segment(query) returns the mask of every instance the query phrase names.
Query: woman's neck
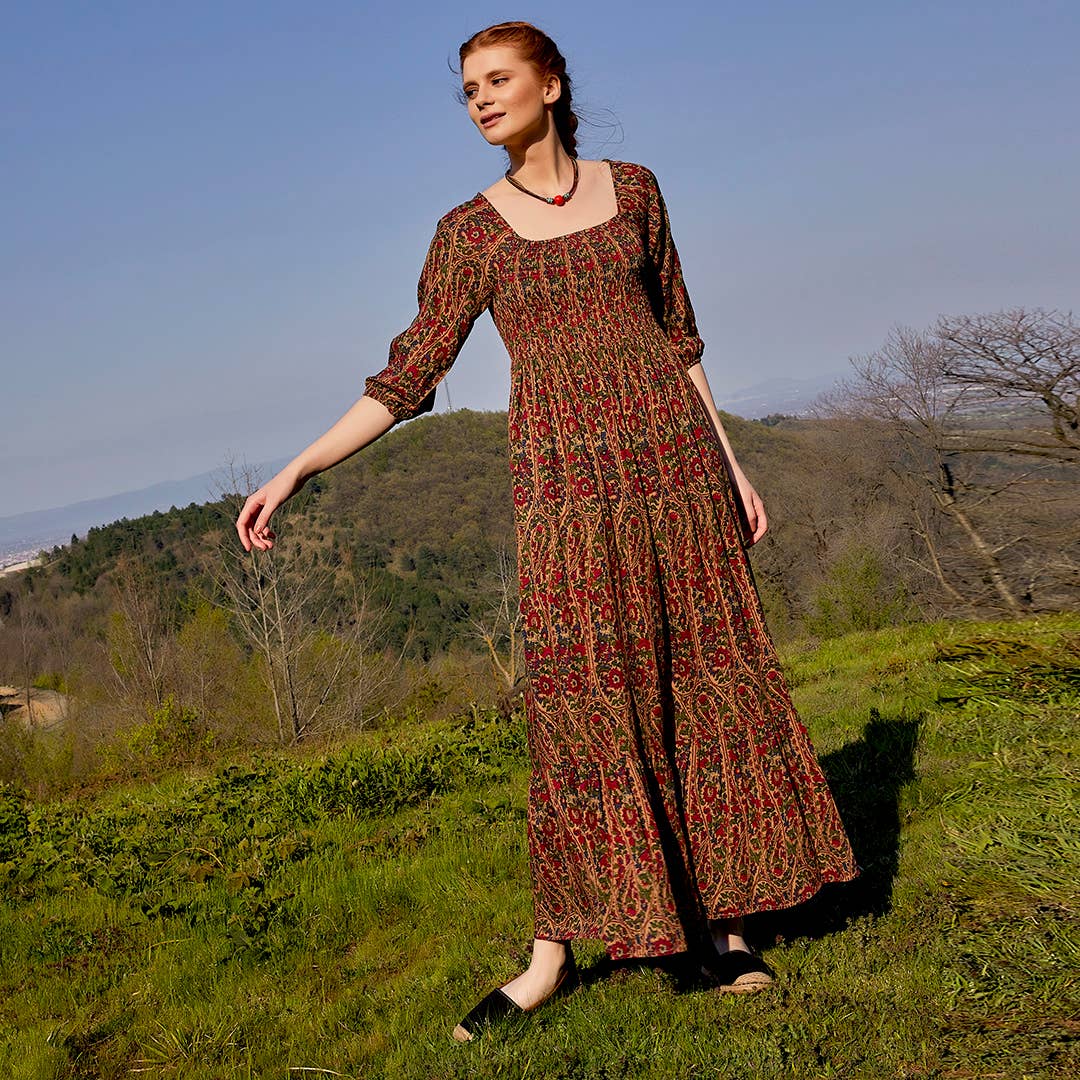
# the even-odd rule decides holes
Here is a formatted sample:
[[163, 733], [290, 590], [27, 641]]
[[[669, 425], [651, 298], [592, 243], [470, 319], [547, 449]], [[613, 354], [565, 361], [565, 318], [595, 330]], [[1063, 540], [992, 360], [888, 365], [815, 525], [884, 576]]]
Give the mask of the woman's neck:
[[572, 159], [556, 136], [556, 139], [544, 139], [523, 148], [507, 148], [510, 158], [509, 172], [514, 178], [531, 189], [543, 192], [559, 192], [567, 190], [573, 182], [574, 170]]

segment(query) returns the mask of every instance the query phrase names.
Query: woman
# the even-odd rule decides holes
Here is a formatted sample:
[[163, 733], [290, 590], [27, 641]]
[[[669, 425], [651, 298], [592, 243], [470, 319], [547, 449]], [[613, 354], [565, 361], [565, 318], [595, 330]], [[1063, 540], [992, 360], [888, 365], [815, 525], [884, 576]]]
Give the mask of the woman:
[[484, 996], [454, 1030], [467, 1040], [484, 1020], [533, 1009], [578, 981], [570, 941], [578, 937], [601, 939], [612, 959], [691, 953], [721, 990], [754, 990], [772, 982], [768, 967], [746, 947], [741, 915], [799, 904], [827, 882], [853, 879], [859, 870], [807, 732], [795, 714], [765, 623], [746, 551], [768, 528], [762, 501], [735, 460], [700, 363], [703, 348], [656, 176], [643, 165], [613, 159], [578, 161], [570, 78], [555, 43], [527, 22], [492, 25], [460, 46], [464, 103], [483, 139], [509, 154], [505, 176], [440, 217], [419, 280], [417, 317], [391, 344], [389, 360], [342, 419], [248, 500], [236, 523], [244, 547], [271, 548], [270, 515], [307, 479], [374, 441], [393, 424], [425, 413], [479, 314], [489, 309], [512, 359], [508, 435], [528, 680], [524, 697], [532, 771], [528, 799], [528, 836], [535, 920], [529, 969]]

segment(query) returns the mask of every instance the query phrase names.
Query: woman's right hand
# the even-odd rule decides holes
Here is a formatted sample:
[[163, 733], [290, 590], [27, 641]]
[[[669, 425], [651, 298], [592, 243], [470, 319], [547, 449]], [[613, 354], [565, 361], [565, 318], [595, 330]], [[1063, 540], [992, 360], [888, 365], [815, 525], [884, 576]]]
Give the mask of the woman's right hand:
[[275, 510], [303, 487], [305, 480], [288, 466], [262, 487], [248, 497], [236, 521], [236, 527], [241, 541], [246, 551], [250, 551], [253, 546], [262, 550], [272, 548], [275, 534], [269, 527], [268, 523]]
[[396, 417], [382, 402], [364, 395], [323, 435], [303, 451], [271, 480], [248, 498], [236, 522], [236, 527], [245, 550], [250, 551], [253, 546], [265, 551], [273, 546], [274, 533], [267, 526], [275, 509], [302, 488], [308, 477], [318, 474], [371, 443], [392, 427]]

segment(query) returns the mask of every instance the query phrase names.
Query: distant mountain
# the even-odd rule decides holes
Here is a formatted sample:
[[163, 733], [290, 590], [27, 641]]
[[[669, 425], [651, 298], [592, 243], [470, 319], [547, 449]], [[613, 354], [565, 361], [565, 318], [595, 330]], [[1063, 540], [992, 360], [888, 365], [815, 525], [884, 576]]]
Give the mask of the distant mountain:
[[[135, 518], [158, 510], [165, 511], [174, 506], [183, 507], [193, 502], [201, 504], [216, 498], [215, 484], [220, 481], [221, 470], [213, 470], [181, 480], [162, 482], [145, 488], [79, 502], [65, 506], [0, 517], [0, 568], [31, 559], [41, 550], [69, 542], [72, 534], [84, 537], [89, 529], [126, 518]], [[288, 462], [287, 458], [254, 466], [260, 476], [268, 479]]]
[[803, 415], [812, 400], [822, 392], [832, 389], [839, 380], [848, 376], [850, 372], [839, 370], [805, 378], [775, 377], [724, 394], [714, 395], [717, 408], [750, 419], [758, 419], [772, 414]]

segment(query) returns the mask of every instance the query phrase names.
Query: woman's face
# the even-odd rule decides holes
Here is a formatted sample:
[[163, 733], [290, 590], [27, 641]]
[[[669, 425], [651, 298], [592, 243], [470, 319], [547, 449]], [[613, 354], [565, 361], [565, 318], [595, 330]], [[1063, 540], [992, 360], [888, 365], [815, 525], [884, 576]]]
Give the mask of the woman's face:
[[559, 79], [553, 75], [543, 80], [533, 65], [523, 59], [514, 47], [503, 46], [478, 49], [467, 56], [462, 66], [463, 89], [470, 117], [491, 145], [521, 144], [531, 135], [542, 136], [546, 130], [545, 106], [553, 103], [559, 96]]

